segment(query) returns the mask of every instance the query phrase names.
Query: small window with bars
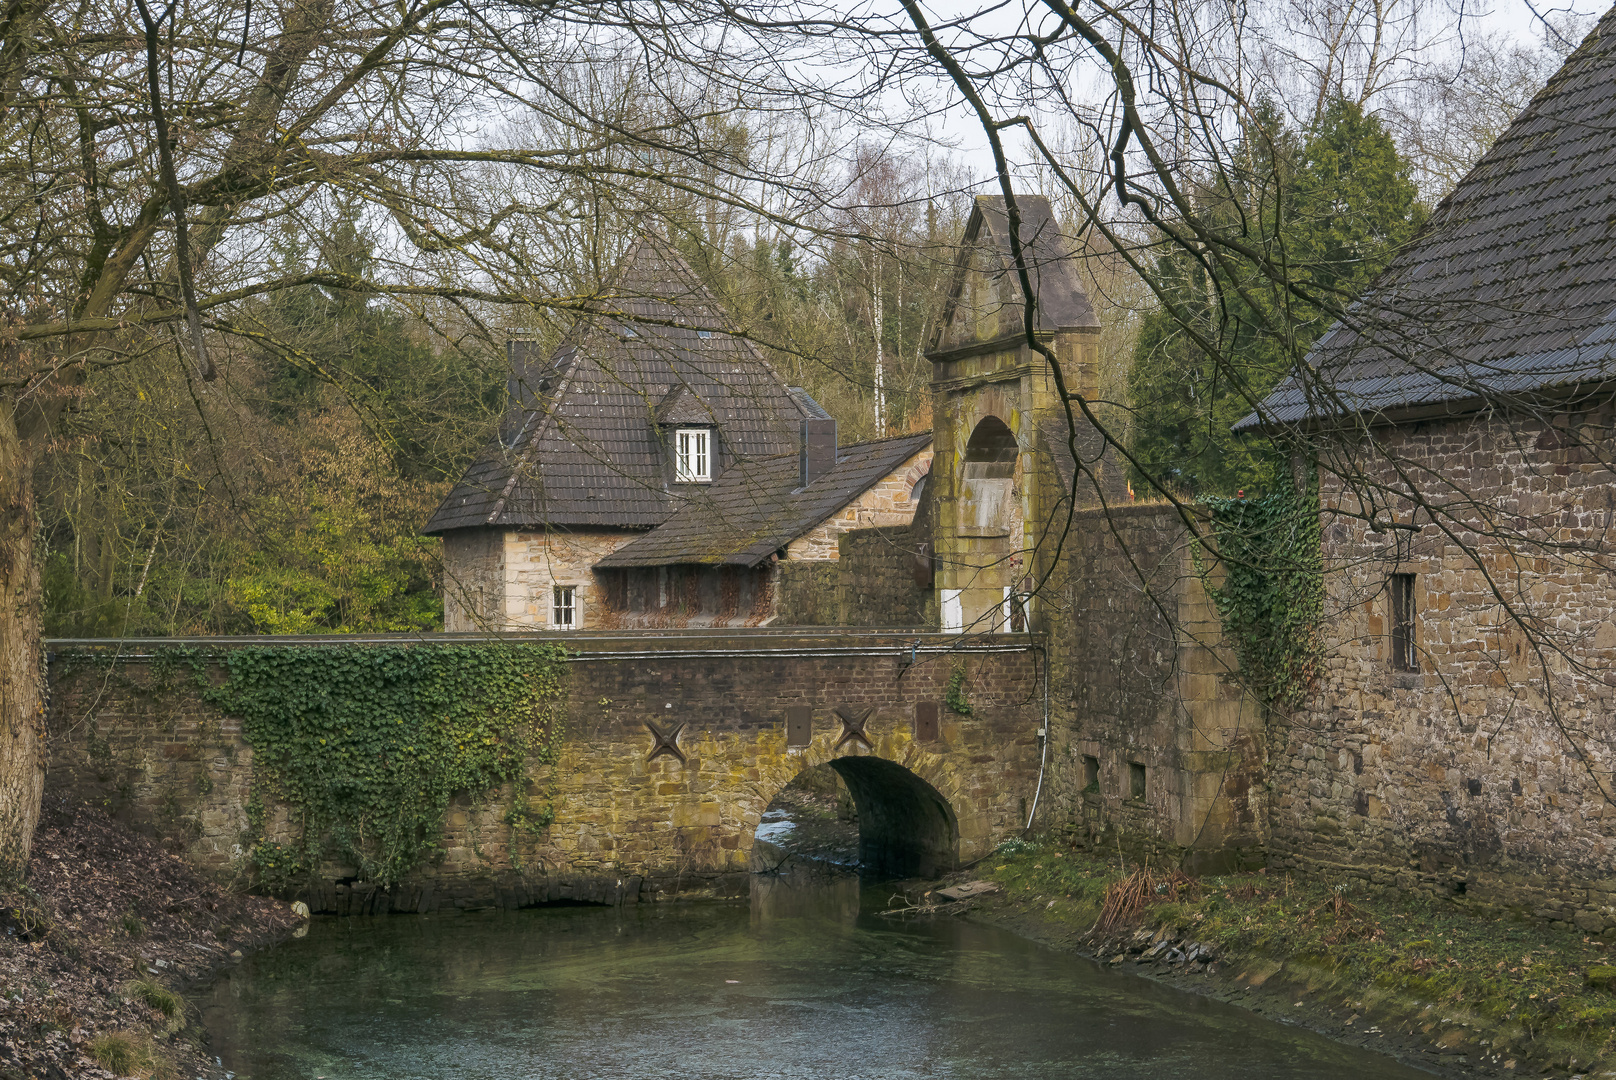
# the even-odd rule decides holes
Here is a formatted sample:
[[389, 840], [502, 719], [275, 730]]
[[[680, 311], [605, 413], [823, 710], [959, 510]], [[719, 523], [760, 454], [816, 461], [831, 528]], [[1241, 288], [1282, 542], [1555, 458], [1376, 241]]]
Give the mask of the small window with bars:
[[1395, 573], [1389, 578], [1391, 633], [1391, 666], [1394, 671], [1419, 672], [1419, 662], [1417, 636], [1416, 575], [1411, 573]]
[[676, 478], [678, 482], [706, 482], [711, 480], [711, 464], [709, 431], [705, 429], [677, 429], [676, 434]]
[[563, 630], [577, 629], [578, 615], [576, 597], [576, 586], [553, 586], [553, 614], [552, 625], [554, 629]]

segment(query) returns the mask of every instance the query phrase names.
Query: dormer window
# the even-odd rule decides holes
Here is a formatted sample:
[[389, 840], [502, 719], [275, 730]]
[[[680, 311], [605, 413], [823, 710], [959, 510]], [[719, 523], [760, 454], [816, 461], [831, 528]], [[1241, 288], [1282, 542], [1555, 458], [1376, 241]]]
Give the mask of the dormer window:
[[675, 431], [676, 465], [676, 480], [681, 483], [708, 482], [712, 479], [709, 429], [703, 428], [680, 428]]

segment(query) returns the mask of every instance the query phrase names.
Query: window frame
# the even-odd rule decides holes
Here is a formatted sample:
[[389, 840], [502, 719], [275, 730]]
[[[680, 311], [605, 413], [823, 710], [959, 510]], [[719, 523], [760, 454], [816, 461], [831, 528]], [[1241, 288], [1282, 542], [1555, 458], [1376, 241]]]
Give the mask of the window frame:
[[1388, 579], [1389, 608], [1388, 613], [1391, 669], [1398, 672], [1416, 673], [1420, 671], [1418, 645], [1417, 575], [1413, 573], [1392, 573]]
[[[578, 600], [578, 587], [574, 585], [552, 583], [551, 626], [553, 630], [570, 631], [578, 629], [581, 624], [581, 610]], [[571, 617], [569, 621], [562, 622], [563, 612]]]
[[[679, 483], [710, 483], [712, 479], [713, 442], [711, 429], [706, 427], [681, 427], [674, 430], [674, 454], [675, 480]], [[685, 442], [688, 437], [693, 447], [687, 452]], [[687, 467], [687, 459], [691, 467]]]
[[1148, 766], [1143, 762], [1129, 761], [1128, 766], [1128, 802], [1141, 802], [1148, 801], [1148, 793], [1149, 773]]

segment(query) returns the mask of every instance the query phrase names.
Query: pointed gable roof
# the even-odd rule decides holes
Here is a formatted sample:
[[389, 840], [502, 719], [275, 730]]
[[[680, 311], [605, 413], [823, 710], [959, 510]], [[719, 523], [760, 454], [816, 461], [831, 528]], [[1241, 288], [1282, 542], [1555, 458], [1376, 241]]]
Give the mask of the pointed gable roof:
[[1536, 393], [1616, 380], [1616, 14], [1613, 7], [1488, 152], [1437, 207], [1424, 229], [1393, 261], [1343, 319], [1326, 332], [1309, 355], [1235, 430], [1367, 412], [1464, 413], [1489, 396]]
[[[1010, 242], [1008, 216], [1003, 196], [977, 195], [959, 249], [954, 276], [939, 324], [928, 351], [933, 353], [1019, 336], [1024, 332], [1022, 293]], [[1049, 201], [1040, 195], [1016, 195], [1024, 259], [1037, 301], [1037, 329], [1041, 331], [1099, 327], [1099, 322], [1078, 275], [1071, 242], [1061, 232]]]
[[703, 423], [717, 426], [719, 445], [730, 460], [742, 461], [795, 452], [802, 413], [797, 401], [750, 342], [731, 333], [727, 316], [685, 260], [663, 240], [647, 236], [630, 247], [616, 280], [592, 302], [593, 313], [581, 316], [546, 366], [540, 388], [509, 439], [490, 444], [436, 510], [423, 531], [432, 534], [473, 527], [653, 528], [675, 509], [658, 410], [665, 403], [680, 414], [699, 409]]
[[713, 418], [708, 408], [687, 385], [682, 383], [673, 387], [656, 410], [656, 420], [658, 424], [711, 425]]

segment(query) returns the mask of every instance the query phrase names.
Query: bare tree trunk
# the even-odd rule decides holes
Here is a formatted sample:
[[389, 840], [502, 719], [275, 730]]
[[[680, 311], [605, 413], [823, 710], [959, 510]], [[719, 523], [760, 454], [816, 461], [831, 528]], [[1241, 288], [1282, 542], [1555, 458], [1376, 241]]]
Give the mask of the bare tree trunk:
[[44, 775], [44, 676], [41, 651], [41, 581], [33, 550], [36, 524], [29, 449], [18, 428], [14, 402], [0, 398], [0, 597], [0, 773], [0, 886], [19, 880], [25, 870], [41, 805]]

